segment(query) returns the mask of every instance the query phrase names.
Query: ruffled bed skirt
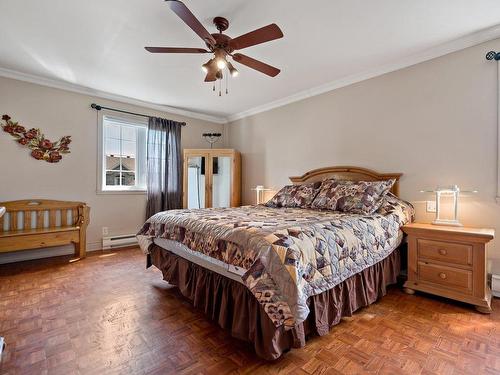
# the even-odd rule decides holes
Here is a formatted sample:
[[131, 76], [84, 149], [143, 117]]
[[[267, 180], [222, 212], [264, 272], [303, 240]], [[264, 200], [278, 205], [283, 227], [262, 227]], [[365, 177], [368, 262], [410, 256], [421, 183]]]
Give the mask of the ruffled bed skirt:
[[164, 280], [178, 287], [182, 294], [190, 300], [195, 307], [201, 309], [211, 319], [230, 332], [233, 337], [252, 343], [258, 356], [268, 360], [274, 360], [290, 349], [304, 346], [308, 334], [324, 335], [344, 317], [352, 316], [353, 312], [362, 307], [367, 306], [386, 294], [386, 286], [396, 283], [400, 270], [400, 252], [398, 248], [383, 260], [344, 281], [330, 290], [309, 298], [308, 303], [311, 312], [306, 321], [291, 330], [286, 331], [283, 327], [276, 328], [252, 294], [244, 285], [186, 260], [154, 244], [150, 251], [152, 264], [162, 271]]

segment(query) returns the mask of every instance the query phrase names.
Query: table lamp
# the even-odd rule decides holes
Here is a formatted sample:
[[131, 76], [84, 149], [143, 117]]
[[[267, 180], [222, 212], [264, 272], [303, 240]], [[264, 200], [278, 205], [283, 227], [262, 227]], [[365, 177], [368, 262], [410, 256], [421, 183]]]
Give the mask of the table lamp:
[[[435, 193], [436, 211], [436, 215], [435, 219], [431, 224], [440, 225], [459, 226], [463, 226], [458, 219], [458, 205], [459, 197], [460, 193], [477, 193], [477, 190], [467, 191], [461, 191], [457, 185], [453, 185], [449, 187], [439, 187], [434, 190], [421, 190], [421, 192], [426, 193]], [[446, 196], [452, 197], [453, 201], [453, 217], [449, 219], [442, 218], [442, 198]]]
[[251, 189], [254, 191], [256, 191], [256, 204], [259, 204], [264, 203], [264, 193], [265, 191], [269, 191], [272, 189], [266, 188], [265, 189], [263, 185], [258, 185], [254, 188]]

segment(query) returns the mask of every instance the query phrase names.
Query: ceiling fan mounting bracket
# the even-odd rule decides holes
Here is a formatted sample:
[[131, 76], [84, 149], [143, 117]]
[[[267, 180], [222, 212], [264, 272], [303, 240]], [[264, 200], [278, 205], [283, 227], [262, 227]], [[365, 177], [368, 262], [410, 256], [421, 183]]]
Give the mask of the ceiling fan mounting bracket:
[[229, 26], [229, 22], [226, 18], [222, 17], [215, 17], [213, 20], [213, 22], [216, 27], [221, 33], [226, 30], [227, 30]]

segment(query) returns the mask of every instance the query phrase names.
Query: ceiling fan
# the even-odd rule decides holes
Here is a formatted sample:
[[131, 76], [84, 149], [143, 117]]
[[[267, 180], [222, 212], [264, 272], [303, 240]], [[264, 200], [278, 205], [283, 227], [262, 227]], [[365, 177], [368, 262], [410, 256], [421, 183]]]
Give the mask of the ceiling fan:
[[205, 82], [213, 82], [223, 79], [223, 71], [226, 67], [233, 78], [238, 75], [238, 71], [228, 60], [229, 55], [235, 61], [265, 74], [269, 76], [274, 77], [280, 73], [279, 69], [240, 53], [232, 53], [235, 51], [277, 39], [282, 38], [283, 34], [279, 27], [274, 23], [247, 33], [233, 39], [223, 33], [229, 26], [229, 21], [222, 17], [215, 17], [213, 23], [219, 31], [219, 33], [210, 34], [184, 3], [178, 0], [166, 0], [171, 10], [178, 16], [198, 35], [202, 38], [208, 49], [200, 48], [156, 47], [145, 47], [146, 50], [152, 53], [210, 53], [214, 56], [201, 67], [206, 74]]

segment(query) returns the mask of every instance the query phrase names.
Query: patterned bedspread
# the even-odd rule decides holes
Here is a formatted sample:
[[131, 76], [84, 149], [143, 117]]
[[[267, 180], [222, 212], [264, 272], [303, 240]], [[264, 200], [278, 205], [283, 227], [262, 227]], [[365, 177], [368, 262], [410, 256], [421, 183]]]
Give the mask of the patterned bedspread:
[[412, 219], [413, 206], [393, 196], [388, 196], [383, 206], [374, 214], [369, 216], [296, 208], [271, 208], [261, 205], [244, 207], [189, 210], [172, 210], [159, 213], [148, 219], [138, 234], [139, 243], [146, 254], [155, 236], [180, 242], [189, 248], [232, 265], [243, 267], [248, 270], [243, 277], [244, 282], [276, 326], [285, 325], [288, 329], [305, 320], [309, 312], [306, 302], [307, 298], [332, 288], [346, 279], [385, 258], [397, 247], [400, 227]]

